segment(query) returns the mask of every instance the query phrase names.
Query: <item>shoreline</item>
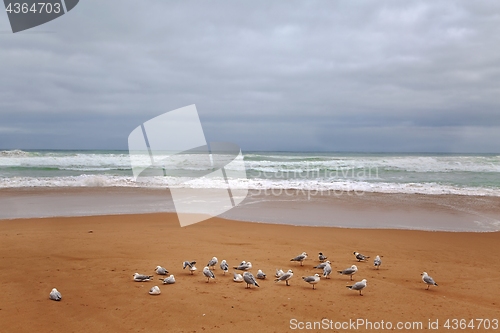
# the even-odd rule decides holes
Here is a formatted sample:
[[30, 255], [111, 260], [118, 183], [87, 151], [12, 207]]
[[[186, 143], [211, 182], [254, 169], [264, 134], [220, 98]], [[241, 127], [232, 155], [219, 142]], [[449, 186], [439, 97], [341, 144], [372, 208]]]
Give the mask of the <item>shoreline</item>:
[[[291, 331], [290, 321], [321, 321], [324, 317], [338, 322], [364, 318], [371, 321], [420, 321], [427, 325], [428, 320], [444, 322], [453, 318], [498, 318], [500, 305], [496, 296], [500, 291], [500, 257], [487, 254], [497, 252], [500, 241], [500, 233], [460, 233], [402, 230], [352, 229], [282, 225], [233, 221], [217, 218], [181, 228], [174, 213], [148, 214], [14, 220], [0, 220], [0, 250], [2, 254], [0, 265], [0, 292], [3, 296], [0, 306], [0, 321], [7, 331], [29, 331], [36, 322], [38, 331], [47, 332], [56, 327], [60, 330], [77, 332], [126, 330], [160, 332], [168, 330], [179, 332], [232, 332], [236, 330], [271, 332]], [[266, 280], [259, 280], [260, 288], [245, 289], [245, 285], [232, 282], [232, 269], [224, 276], [217, 264], [215, 271], [216, 279], [207, 283], [200, 269], [214, 256], [227, 260], [231, 268], [243, 260], [252, 262], [254, 276], [259, 268], [269, 275]], [[334, 272], [330, 279], [322, 278], [314, 291], [301, 277], [321, 272], [312, 267], [318, 264], [317, 252], [322, 252], [330, 258]], [[334, 273], [355, 263], [360, 270], [354, 276], [354, 282], [367, 278], [368, 285], [362, 296], [345, 288], [352, 283], [349, 278]], [[158, 264], [165, 267], [177, 278], [174, 285], [162, 285], [153, 271]], [[272, 281], [275, 268], [292, 269], [294, 274], [289, 287]], [[440, 286], [427, 290], [419, 274], [427, 271]], [[184, 260], [197, 260], [198, 271], [192, 275], [180, 266]], [[136, 272], [154, 275], [154, 282], [134, 282], [131, 275]], [[62, 302], [49, 301], [48, 294], [55, 286], [62, 294]], [[304, 251], [310, 254], [303, 266], [289, 259]], [[368, 262], [357, 262], [353, 255], [355, 250], [371, 257]], [[151, 297], [147, 292], [154, 285], [160, 286], [163, 294]], [[373, 266], [374, 255], [382, 255], [382, 265], [378, 271]], [[365, 328], [351, 331], [366, 332]]]
[[[307, 195], [275, 196], [261, 195], [259, 191], [250, 191], [246, 199], [238, 206], [220, 215], [224, 219], [262, 223], [283, 224], [322, 227], [320, 226], [359, 229], [416, 230], [462, 232], [492, 232], [500, 230], [500, 197], [465, 196], [444, 194], [438, 195], [370, 193], [360, 195], [350, 195], [311, 197]], [[60, 188], [0, 189], [0, 220], [21, 218], [90, 216], [142, 214], [175, 212], [175, 207], [168, 189], [118, 188], [84, 187], [86, 188]]]

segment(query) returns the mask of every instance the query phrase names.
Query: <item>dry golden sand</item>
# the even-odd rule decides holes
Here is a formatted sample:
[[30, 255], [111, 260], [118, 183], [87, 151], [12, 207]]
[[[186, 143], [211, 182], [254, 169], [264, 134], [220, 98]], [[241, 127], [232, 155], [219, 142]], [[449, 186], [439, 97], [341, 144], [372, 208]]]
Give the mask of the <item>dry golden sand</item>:
[[[0, 323], [2, 332], [235, 332], [291, 332], [290, 320], [319, 321], [325, 318], [337, 321], [362, 318], [372, 321], [422, 321], [425, 328], [429, 319], [443, 322], [447, 319], [500, 318], [500, 259], [498, 255], [500, 233], [455, 233], [400, 230], [365, 230], [291, 226], [238, 222], [215, 218], [184, 228], [179, 227], [175, 214], [140, 215], [55, 218], [0, 221]], [[232, 271], [224, 277], [218, 266], [215, 272], [217, 279], [208, 283], [200, 271], [212, 256], [227, 260], [231, 266], [244, 260], [253, 262], [253, 274], [260, 268], [268, 274], [268, 280], [262, 281], [259, 288], [245, 289], [245, 285], [232, 282]], [[300, 276], [315, 274], [317, 254], [321, 251], [330, 257], [334, 271], [355, 264], [360, 268], [353, 280], [368, 279], [368, 285], [362, 297], [344, 287], [350, 282], [348, 277], [335, 274], [328, 280], [322, 279], [314, 291]], [[132, 280], [133, 272], [153, 274], [156, 265], [164, 265], [176, 278], [176, 284], [162, 286], [159, 281], [139, 283]], [[358, 251], [372, 257], [382, 255], [383, 263], [379, 271], [373, 268], [372, 259], [366, 263], [356, 263], [352, 251]], [[272, 279], [276, 268], [293, 269], [294, 275], [289, 287]], [[427, 290], [420, 277], [421, 271], [427, 271], [440, 286]], [[194, 276], [182, 268], [183, 260], [196, 260], [199, 270]], [[305, 250], [310, 255], [302, 267], [289, 259]], [[54, 286], [64, 295], [61, 302], [50, 301], [47, 296]], [[155, 285], [160, 285], [163, 294], [151, 297], [147, 290]]]

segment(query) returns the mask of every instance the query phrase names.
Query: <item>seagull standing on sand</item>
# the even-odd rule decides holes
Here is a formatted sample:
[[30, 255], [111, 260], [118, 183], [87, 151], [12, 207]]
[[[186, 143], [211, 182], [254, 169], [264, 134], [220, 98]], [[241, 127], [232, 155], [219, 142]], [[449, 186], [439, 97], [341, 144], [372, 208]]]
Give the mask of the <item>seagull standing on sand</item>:
[[149, 294], [152, 295], [157, 295], [161, 294], [161, 291], [159, 287], [157, 286], [152, 287], [149, 291]]
[[357, 252], [353, 252], [353, 253], [358, 261], [358, 262], [363, 261], [364, 261], [369, 258], [371, 257], [367, 256], [366, 256], [362, 254]]
[[292, 261], [299, 261], [302, 267], [303, 265], [303, 261], [307, 258], [307, 254], [308, 253], [304, 252], [303, 253], [289, 260]]
[[266, 278], [266, 274], [261, 270], [259, 269], [256, 275], [256, 278], [259, 279], [264, 279]]
[[365, 279], [361, 280], [363, 281], [357, 282], [351, 286], [345, 286], [351, 290], [354, 290], [359, 291], [360, 295], [360, 296], [364, 296], [362, 294], [362, 290], [366, 287], [367, 283], [367, 280]]
[[53, 288], [49, 295], [49, 299], [56, 301], [61, 301], [62, 297], [61, 293], [55, 288]]
[[227, 260], [222, 260], [222, 263], [221, 261], [220, 268], [223, 270], [223, 274], [224, 276], [227, 271], [228, 273], [228, 265], [226, 261]]
[[427, 290], [429, 290], [429, 288], [431, 285], [434, 286], [438, 286], [438, 285], [433, 279], [433, 278], [428, 275], [427, 272], [424, 272], [420, 275], [422, 275], [422, 281], [427, 284]]
[[331, 274], [332, 270], [331, 265], [328, 263], [327, 262], [323, 270], [323, 276], [328, 279], [329, 279], [329, 275]]
[[173, 284], [175, 283], [175, 279], [174, 275], [170, 275], [169, 277], [162, 279], [158, 279], [164, 282], [162, 283], [164, 284]]
[[233, 281], [236, 282], [243, 282], [243, 276], [241, 274], [233, 273]]
[[252, 266], [251, 262], [247, 262], [243, 261], [237, 266], [232, 267], [237, 270], [241, 270], [246, 271], [251, 269], [252, 267]]
[[159, 275], [167, 275], [169, 273], [167, 269], [163, 267], [159, 266], [157, 266], [155, 270], [155, 272]]
[[321, 263], [313, 268], [320, 269], [324, 269], [324, 268], [327, 264], [331, 264], [331, 262], [330, 261], [326, 261], [326, 262]]
[[379, 255], [378, 254], [374, 260], [374, 265], [378, 270], [382, 262]]
[[246, 288], [250, 288], [251, 284], [252, 285], [259, 287], [260, 287], [254, 277], [252, 273], [248, 272], [244, 272], [243, 274], [243, 278], [247, 286], [246, 287]]
[[356, 273], [358, 269], [356, 265], [353, 265], [349, 268], [345, 269], [341, 271], [337, 271], [339, 274], [344, 275], [350, 275], [351, 282], [353, 280], [352, 277], [352, 275]]
[[289, 281], [293, 276], [293, 272], [290, 268], [288, 271], [289, 272], [284, 273], [283, 275], [278, 278], [275, 279], [275, 282], [284, 281], [285, 281], [287, 286], [289, 286], [288, 280]]
[[153, 277], [152, 275], [144, 275], [137, 273], [136, 272], [133, 276], [134, 281], [139, 282], [151, 281]]
[[207, 267], [212, 267], [210, 268], [214, 269], [214, 267], [218, 262], [217, 256], [216, 258], [215, 256], [207, 263]]
[[320, 262], [324, 262], [327, 258], [322, 252], [319, 252], [318, 257], [318, 258]]
[[214, 274], [207, 265], [203, 270], [203, 274], [204, 274], [206, 278], [207, 276], [207, 283], [208, 283], [210, 279], [215, 279], [215, 275]]
[[314, 276], [312, 276], [302, 277], [303, 280], [308, 283], [312, 285], [314, 291], [315, 287], [315, 283], [316, 285], [320, 280], [320, 275], [316, 273]]
[[183, 269], [186, 269], [184, 268], [189, 267], [189, 270], [192, 275], [197, 269], [195, 266], [196, 262], [197, 261], [184, 261], [183, 264]]

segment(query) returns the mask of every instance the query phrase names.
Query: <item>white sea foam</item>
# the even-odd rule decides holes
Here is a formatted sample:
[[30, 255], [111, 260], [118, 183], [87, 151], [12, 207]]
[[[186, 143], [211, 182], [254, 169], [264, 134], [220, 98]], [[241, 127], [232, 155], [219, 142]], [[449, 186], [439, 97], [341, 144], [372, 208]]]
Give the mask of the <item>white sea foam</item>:
[[[303, 179], [285, 180], [253, 179], [231, 179], [232, 188], [256, 190], [266, 193], [269, 189], [269, 195], [292, 194], [296, 192], [284, 190], [307, 191], [326, 194], [330, 191], [335, 191], [339, 193], [353, 191], [360, 193], [365, 192], [421, 194], [450, 194], [484, 196], [500, 196], [500, 191], [495, 189], [472, 187], [461, 187], [431, 183], [408, 183], [404, 184], [386, 183], [371, 183], [363, 181], [346, 180], [333, 182]], [[41, 178], [27, 177], [0, 178], [0, 188], [43, 187], [135, 187], [148, 188], [183, 187], [204, 189], [209, 188], [226, 188], [226, 182], [222, 179], [201, 177], [196, 179], [173, 177], [145, 177], [136, 182], [132, 177], [100, 175], [80, 175], [82, 176], [58, 177], [45, 177]], [[185, 183], [188, 179], [190, 183]]]
[[[349, 154], [267, 153], [259, 154], [245, 154], [245, 164], [249, 179], [234, 179], [232, 186], [257, 190], [280, 190], [291, 189], [307, 191], [348, 191], [394, 193], [448, 194], [500, 196], [500, 155], [467, 155]], [[178, 186], [187, 186], [197, 188], [218, 188], [226, 186], [222, 179], [174, 177], [142, 177], [135, 182], [133, 177], [128, 152], [37, 151], [8, 150], [0, 152], [0, 188], [29, 187], [136, 187], [159, 188]], [[180, 175], [184, 175], [190, 171], [211, 171], [211, 167], [207, 163], [206, 155], [190, 155], [180, 154], [168, 157], [165, 153], [160, 159], [165, 170], [181, 170]], [[150, 162], [149, 154], [144, 154], [140, 161], [147, 167]], [[191, 180], [188, 185], [184, 184], [186, 180]], [[226, 170], [232, 170], [230, 164]]]

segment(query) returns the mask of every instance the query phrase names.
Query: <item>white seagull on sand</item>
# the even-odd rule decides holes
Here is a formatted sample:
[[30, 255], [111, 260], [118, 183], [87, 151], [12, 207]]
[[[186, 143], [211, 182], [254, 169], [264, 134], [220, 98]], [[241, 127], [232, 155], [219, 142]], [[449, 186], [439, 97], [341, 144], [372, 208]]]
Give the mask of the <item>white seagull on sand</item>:
[[324, 268], [327, 264], [331, 264], [331, 262], [330, 261], [326, 261], [326, 262], [321, 263], [313, 268], [318, 269], [324, 269]]
[[360, 296], [364, 296], [362, 294], [362, 290], [366, 287], [367, 283], [367, 280], [365, 279], [361, 280], [363, 281], [357, 282], [351, 286], [345, 286], [351, 290], [354, 290], [359, 291], [360, 295]]
[[382, 262], [379, 255], [377, 255], [374, 260], [374, 265], [378, 270]]
[[315, 284], [317, 284], [320, 280], [320, 275], [316, 273], [314, 276], [310, 276], [302, 277], [303, 280], [308, 283], [312, 285], [313, 289], [315, 289]]
[[243, 282], [244, 280], [243, 281], [243, 276], [241, 274], [233, 273], [233, 281], [236, 282]]
[[323, 261], [327, 260], [327, 257], [325, 255], [324, 256], [322, 252], [319, 252], [318, 257], [319, 261], [323, 262]]
[[161, 291], [159, 287], [157, 286], [152, 287], [149, 291], [149, 294], [152, 295], [157, 295], [161, 294]]
[[184, 268], [189, 267], [189, 270], [192, 275], [197, 269], [195, 266], [196, 262], [197, 261], [184, 261], [183, 264], [183, 269], [186, 269]]
[[61, 293], [55, 288], [53, 288], [49, 295], [50, 300], [59, 301], [62, 299]]
[[137, 273], [134, 273], [133, 278], [134, 281], [139, 282], [151, 281], [153, 277], [152, 275], [145, 275]]
[[323, 276], [328, 279], [329, 279], [329, 275], [331, 274], [332, 270], [331, 265], [328, 263], [326, 263], [325, 267], [323, 269]]
[[157, 266], [155, 270], [155, 272], [159, 275], [167, 275], [169, 273], [167, 269], [161, 266]]
[[256, 275], [256, 278], [259, 279], [264, 279], [266, 278], [266, 274], [261, 270], [259, 269]]
[[251, 262], [247, 262], [243, 261], [237, 266], [232, 267], [234, 268], [234, 269], [246, 271], [251, 269], [252, 267], [252, 266]]
[[351, 280], [352, 282], [352, 275], [356, 273], [358, 269], [356, 265], [353, 265], [349, 268], [347, 268], [341, 271], [337, 271], [339, 274], [344, 275], [350, 275]]
[[260, 287], [257, 282], [252, 273], [248, 272], [244, 272], [243, 274], [243, 278], [247, 286], [246, 287], [246, 288], [250, 288], [251, 284], [252, 285], [259, 287]]
[[293, 276], [293, 272], [290, 268], [288, 271], [289, 272], [284, 273], [283, 275], [278, 278], [275, 279], [275, 282], [284, 281], [285, 281], [287, 286], [289, 286], [288, 280], [289, 281]]
[[362, 254], [357, 252], [353, 252], [353, 253], [358, 261], [358, 262], [363, 261], [364, 261], [369, 258], [371, 257], [367, 256], [366, 256]]
[[434, 286], [438, 286], [438, 285], [433, 279], [433, 278], [428, 275], [427, 272], [424, 272], [420, 275], [422, 275], [422, 281], [427, 284], [427, 291], [431, 285]]
[[174, 275], [170, 275], [169, 277], [162, 279], [158, 279], [160, 280], [164, 283], [162, 284], [173, 284], [175, 283], [175, 279]]
[[307, 254], [308, 253], [304, 252], [303, 253], [289, 260], [292, 261], [299, 261], [302, 267], [303, 264], [303, 261], [307, 258]]
[[227, 260], [222, 260], [221, 265], [220, 263], [220, 267], [223, 271], [224, 276], [227, 271], [228, 273], [228, 267], [229, 267], [226, 261]]
[[210, 279], [215, 279], [215, 275], [214, 274], [207, 265], [203, 270], [203, 274], [204, 274], [206, 278], [207, 276], [207, 283], [208, 283]]
[[217, 256], [216, 258], [215, 256], [207, 263], [207, 267], [212, 267], [210, 268], [214, 269], [214, 267], [218, 262]]

